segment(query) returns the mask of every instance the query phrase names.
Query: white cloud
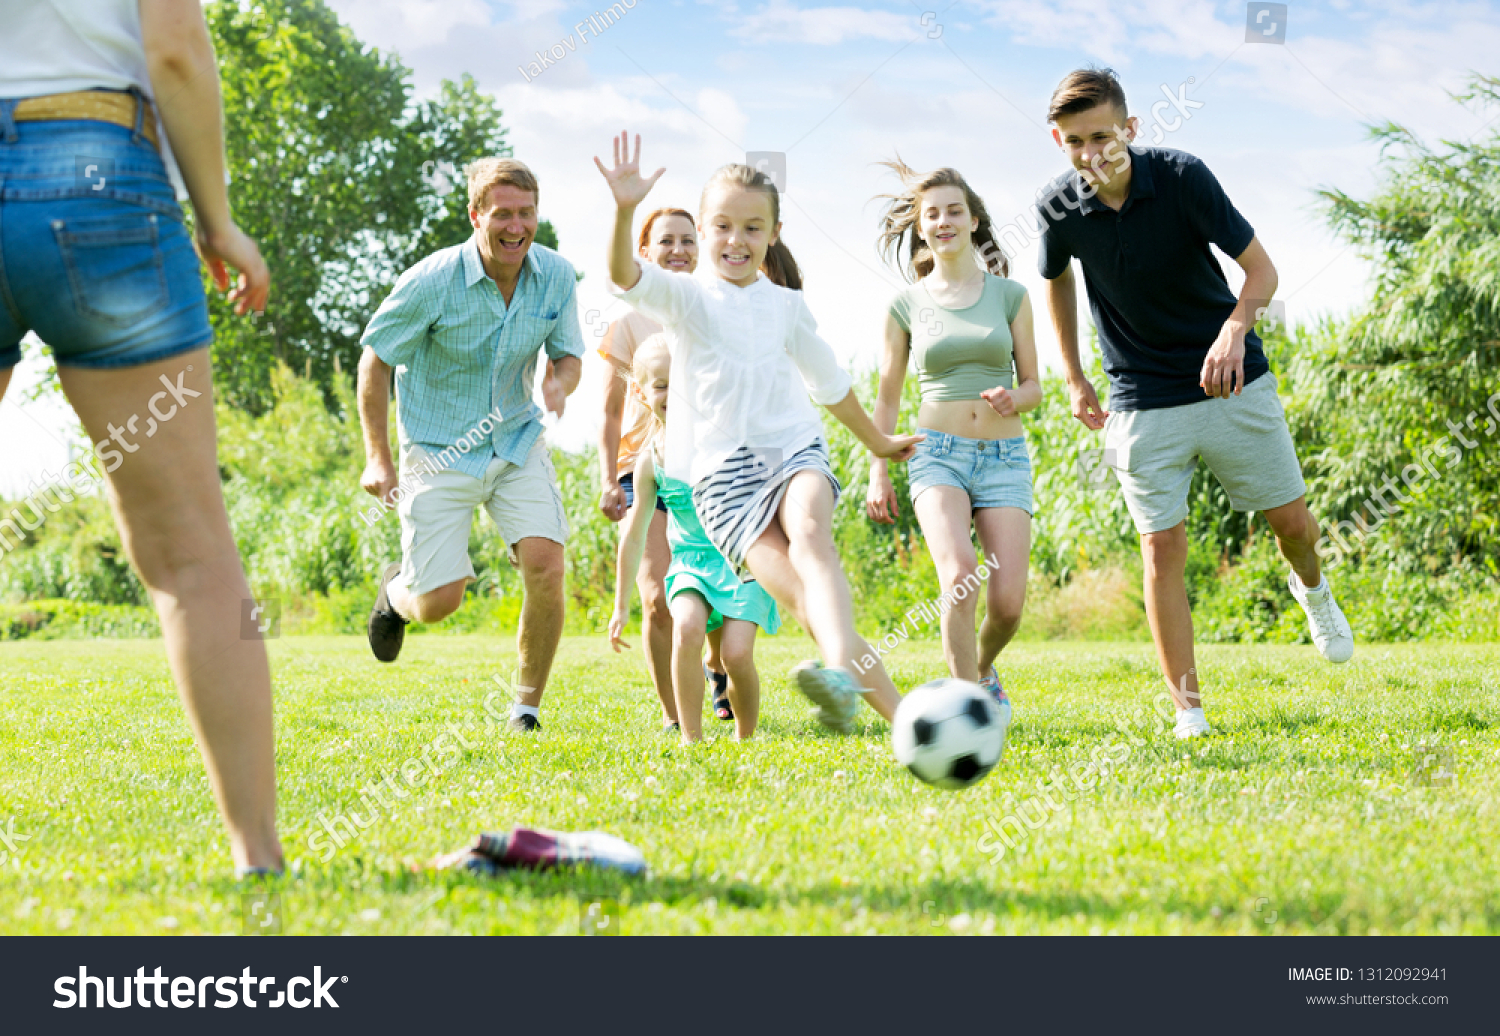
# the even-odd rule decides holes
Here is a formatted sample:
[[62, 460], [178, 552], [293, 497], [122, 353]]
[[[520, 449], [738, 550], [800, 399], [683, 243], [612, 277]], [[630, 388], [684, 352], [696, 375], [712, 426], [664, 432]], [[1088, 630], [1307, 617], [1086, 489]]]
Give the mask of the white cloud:
[[857, 39], [873, 39], [895, 41], [909, 40], [918, 34], [920, 14], [914, 10], [910, 15], [866, 10], [855, 7], [827, 7], [801, 8], [784, 0], [773, 0], [769, 4], [739, 18], [739, 22], [729, 33], [733, 37], [757, 43], [790, 43], [834, 45]]
[[445, 42], [456, 27], [487, 27], [491, 22], [489, 10], [482, 0], [353, 0], [330, 0], [330, 5], [362, 41], [376, 45], [383, 49], [399, 51], [422, 48]]

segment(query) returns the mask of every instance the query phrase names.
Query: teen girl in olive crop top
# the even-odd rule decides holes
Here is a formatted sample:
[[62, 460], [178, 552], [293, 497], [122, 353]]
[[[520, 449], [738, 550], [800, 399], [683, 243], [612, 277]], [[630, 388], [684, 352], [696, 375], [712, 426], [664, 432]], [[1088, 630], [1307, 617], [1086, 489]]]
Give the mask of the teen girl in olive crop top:
[[[896, 428], [908, 363], [914, 365], [921, 396], [915, 432], [926, 436], [909, 463], [910, 493], [923, 537], [934, 558], [945, 602], [940, 626], [945, 654], [952, 677], [982, 683], [995, 697], [1008, 724], [1011, 707], [993, 663], [1018, 628], [1025, 595], [1033, 507], [1030, 463], [1019, 415], [1041, 403], [1031, 306], [1024, 286], [1006, 278], [1006, 260], [996, 243], [983, 202], [954, 169], [917, 174], [898, 159], [887, 164], [903, 180], [903, 191], [889, 197], [881, 234], [882, 252], [916, 282], [898, 294], [889, 307], [875, 423], [889, 435]], [[892, 524], [900, 510], [886, 463], [876, 458], [871, 467], [866, 510], [873, 521]], [[980, 585], [985, 584], [985, 619], [976, 636], [975, 618]], [[976, 558], [970, 528], [977, 532], [985, 556]]]

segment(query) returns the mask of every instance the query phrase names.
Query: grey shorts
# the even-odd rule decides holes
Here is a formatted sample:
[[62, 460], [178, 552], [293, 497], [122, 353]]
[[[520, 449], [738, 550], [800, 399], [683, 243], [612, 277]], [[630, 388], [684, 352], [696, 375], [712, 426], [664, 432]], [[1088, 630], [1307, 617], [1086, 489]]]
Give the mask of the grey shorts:
[[1110, 412], [1104, 429], [1106, 460], [1119, 478], [1134, 523], [1140, 534], [1170, 530], [1186, 519], [1192, 478], [1200, 457], [1223, 486], [1235, 511], [1263, 511], [1291, 503], [1307, 492], [1277, 390], [1277, 378], [1269, 372], [1256, 379], [1239, 395], [1157, 410]]

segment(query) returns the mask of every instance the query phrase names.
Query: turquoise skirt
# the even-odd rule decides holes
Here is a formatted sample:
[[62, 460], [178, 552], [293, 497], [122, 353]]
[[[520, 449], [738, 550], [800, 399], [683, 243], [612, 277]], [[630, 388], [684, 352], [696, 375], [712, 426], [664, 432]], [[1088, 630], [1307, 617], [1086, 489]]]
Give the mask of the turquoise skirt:
[[671, 565], [665, 579], [666, 592], [669, 601], [685, 591], [694, 591], [702, 597], [711, 609], [707, 629], [711, 631], [719, 628], [727, 617], [754, 622], [769, 634], [775, 634], [781, 626], [775, 600], [756, 582], [740, 582], [718, 550], [710, 549], [673, 549]]

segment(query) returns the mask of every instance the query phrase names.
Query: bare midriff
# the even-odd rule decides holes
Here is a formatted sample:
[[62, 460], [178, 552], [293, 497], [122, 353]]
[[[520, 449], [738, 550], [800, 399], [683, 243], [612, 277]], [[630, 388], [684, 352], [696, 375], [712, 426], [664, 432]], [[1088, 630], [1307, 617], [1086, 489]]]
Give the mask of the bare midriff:
[[919, 408], [918, 423], [920, 427], [965, 438], [991, 440], [1014, 438], [1023, 435], [1023, 427], [1019, 415], [1006, 417], [999, 414], [984, 399], [923, 402]]

